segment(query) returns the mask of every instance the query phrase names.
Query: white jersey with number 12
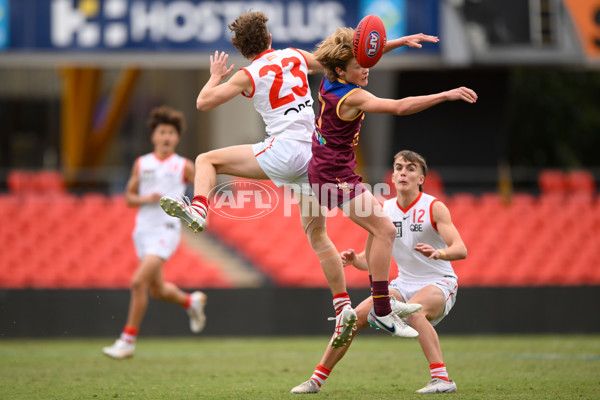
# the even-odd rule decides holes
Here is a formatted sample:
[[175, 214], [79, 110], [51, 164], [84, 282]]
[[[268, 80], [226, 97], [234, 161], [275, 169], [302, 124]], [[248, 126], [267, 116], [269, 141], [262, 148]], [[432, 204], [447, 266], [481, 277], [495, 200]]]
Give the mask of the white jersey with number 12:
[[425, 243], [431, 245], [434, 249], [446, 248], [447, 246], [437, 229], [433, 220], [432, 211], [433, 204], [438, 201], [435, 197], [421, 192], [415, 201], [406, 209], [401, 209], [395, 198], [385, 201], [383, 206], [384, 210], [396, 227], [396, 238], [394, 242], [392, 255], [398, 267], [398, 280], [409, 283], [421, 283], [427, 281], [435, 281], [443, 277], [457, 277], [449, 261], [430, 259], [414, 249], [417, 243]]

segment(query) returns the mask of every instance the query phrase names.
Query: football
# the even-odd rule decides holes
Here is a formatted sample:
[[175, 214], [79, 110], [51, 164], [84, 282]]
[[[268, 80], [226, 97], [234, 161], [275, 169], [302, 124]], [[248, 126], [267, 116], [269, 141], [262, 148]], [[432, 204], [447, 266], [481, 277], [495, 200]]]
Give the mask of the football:
[[360, 66], [364, 68], [369, 68], [375, 65], [381, 58], [386, 41], [386, 34], [384, 25], [381, 19], [375, 15], [368, 15], [360, 21], [355, 30], [353, 38], [353, 50], [354, 56]]

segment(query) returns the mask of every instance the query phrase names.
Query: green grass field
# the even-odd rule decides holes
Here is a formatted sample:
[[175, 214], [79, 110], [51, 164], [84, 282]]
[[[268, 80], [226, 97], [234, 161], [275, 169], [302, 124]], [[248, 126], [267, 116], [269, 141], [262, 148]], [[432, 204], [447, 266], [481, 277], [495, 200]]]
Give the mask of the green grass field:
[[[318, 395], [290, 395], [289, 389], [309, 378], [320, 358], [327, 341], [327, 337], [293, 338], [272, 337], [256, 338], [194, 338], [174, 339], [141, 337], [138, 342], [136, 356], [131, 360], [115, 361], [102, 356], [101, 349], [112, 339], [56, 339], [44, 340], [0, 339], [0, 399], [21, 399], [287, 399], [303, 397], [319, 399], [411, 399], [424, 397], [412, 393], [428, 382], [428, 367], [417, 341], [410, 341], [379, 335], [359, 337], [346, 357], [336, 368]], [[441, 336], [448, 371], [458, 385], [458, 394], [440, 395], [458, 399], [600, 399], [600, 335], [538, 336]]]

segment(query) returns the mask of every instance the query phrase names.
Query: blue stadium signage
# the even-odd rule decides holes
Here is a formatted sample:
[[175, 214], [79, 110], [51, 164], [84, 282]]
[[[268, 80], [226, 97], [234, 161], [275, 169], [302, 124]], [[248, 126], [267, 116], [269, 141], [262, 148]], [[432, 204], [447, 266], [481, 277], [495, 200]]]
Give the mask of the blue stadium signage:
[[242, 13], [250, 9], [264, 11], [270, 18], [269, 24], [274, 42], [302, 46], [319, 42], [338, 26], [354, 25], [358, 15], [347, 7], [348, 2], [337, 1], [315, 2], [283, 1], [252, 1], [132, 0], [35, 0], [23, 1], [11, 1], [11, 48], [26, 48], [68, 50], [152, 50], [156, 49], [197, 50], [231, 47], [229, 31], [227, 25]]
[[[212, 51], [216, 49], [231, 50], [230, 35], [227, 25], [242, 13], [251, 9], [264, 11], [269, 18], [269, 25], [275, 47], [292, 46], [309, 49], [327, 36], [338, 26], [355, 26], [362, 16], [360, 10], [364, 11], [374, 4], [397, 3], [391, 0], [300, 1], [296, 0], [262, 1], [140, 0], [0, 0], [0, 7], [6, 10], [4, 17], [0, 16], [0, 49], [19, 51], [145, 51], [163, 50], [190, 51]], [[403, 0], [409, 6], [403, 8], [407, 13], [420, 14], [416, 21], [426, 21], [420, 26], [413, 26], [414, 32], [423, 31], [437, 35], [437, 5], [435, 0]], [[398, 14], [388, 21], [392, 30]], [[400, 19], [409, 21], [413, 19], [404, 14]]]

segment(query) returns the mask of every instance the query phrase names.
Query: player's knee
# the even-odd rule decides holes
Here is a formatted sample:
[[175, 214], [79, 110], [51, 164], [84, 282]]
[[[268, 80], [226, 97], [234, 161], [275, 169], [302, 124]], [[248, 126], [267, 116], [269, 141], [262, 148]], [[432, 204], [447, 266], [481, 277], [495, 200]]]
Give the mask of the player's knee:
[[324, 226], [313, 226], [309, 223], [305, 228], [306, 235], [313, 250], [318, 257], [322, 261], [328, 259], [332, 257], [339, 257], [337, 250], [331, 241], [327, 234], [326, 227]]
[[149, 291], [152, 298], [157, 300], [161, 300], [163, 296], [162, 289], [161, 287], [155, 285], [151, 285]]
[[209, 163], [207, 153], [201, 153], [196, 157], [195, 162], [196, 168], [197, 168], [202, 165]]
[[130, 286], [131, 291], [135, 292], [140, 291], [144, 291], [146, 290], [148, 285], [147, 284], [144, 280], [138, 277], [134, 277], [131, 281]]
[[311, 246], [315, 252], [320, 253], [327, 251], [328, 253], [332, 248], [335, 252], [335, 247], [330, 239], [327, 234], [326, 227], [317, 227], [308, 231], [307, 232], [308, 239]]
[[396, 230], [393, 224], [391, 223], [387, 224], [387, 223], [382, 225], [378, 231], [380, 239], [393, 243], [395, 239], [396, 235]]
[[426, 310], [422, 309], [407, 317], [407, 321], [411, 324], [422, 322], [427, 322], [428, 320]]
[[327, 245], [330, 241], [327, 235], [326, 228], [324, 227], [314, 227], [314, 228], [307, 230], [307, 235], [310, 243], [313, 249]]

